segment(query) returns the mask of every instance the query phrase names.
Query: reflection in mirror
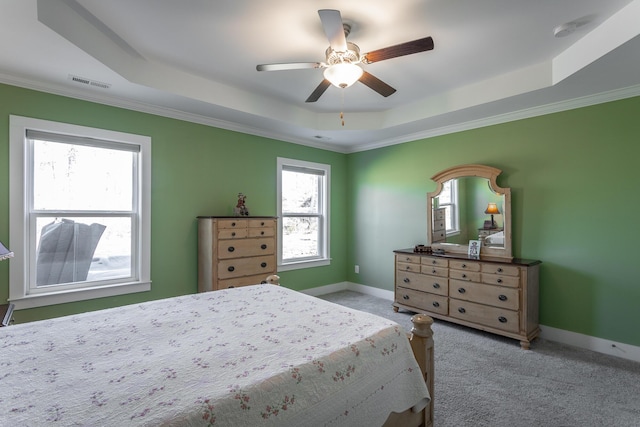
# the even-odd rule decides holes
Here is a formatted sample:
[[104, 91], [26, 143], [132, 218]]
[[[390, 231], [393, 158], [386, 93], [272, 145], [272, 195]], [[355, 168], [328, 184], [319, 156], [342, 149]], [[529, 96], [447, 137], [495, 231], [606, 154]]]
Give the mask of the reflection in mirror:
[[480, 240], [482, 244], [481, 255], [511, 259], [510, 189], [499, 187], [495, 181], [501, 170], [481, 165], [466, 165], [448, 169], [431, 178], [439, 184], [434, 192], [428, 194], [428, 236], [430, 246], [459, 254], [467, 253], [469, 240]]
[[[433, 210], [444, 210], [444, 223], [438, 228], [446, 230], [439, 237], [440, 242], [460, 244], [467, 244], [469, 240], [483, 239], [490, 235], [497, 234], [503, 231], [503, 220], [500, 212], [504, 212], [504, 196], [496, 193], [488, 186], [489, 182], [486, 178], [474, 177], [461, 177], [445, 181], [439, 196], [432, 198]], [[495, 246], [504, 247], [504, 241], [499, 242], [497, 238], [484, 242]], [[487, 210], [488, 206], [492, 207], [491, 213]]]

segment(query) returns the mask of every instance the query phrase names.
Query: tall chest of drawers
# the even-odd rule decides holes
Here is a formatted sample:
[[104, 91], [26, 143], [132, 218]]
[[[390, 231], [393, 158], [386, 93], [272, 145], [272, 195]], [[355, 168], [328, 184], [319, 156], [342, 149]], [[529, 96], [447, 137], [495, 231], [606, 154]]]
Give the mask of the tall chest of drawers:
[[277, 219], [273, 217], [204, 217], [200, 216], [198, 220], [198, 291], [202, 292], [232, 287], [244, 286], [261, 283], [268, 276], [277, 272], [276, 244], [276, 229]]
[[538, 319], [538, 286], [540, 261], [515, 259], [510, 262], [501, 261], [475, 260], [457, 256], [438, 256], [413, 252], [413, 250], [395, 250], [395, 293], [394, 308], [396, 312], [400, 308], [412, 311], [423, 312], [433, 317], [520, 340], [522, 349], [528, 349], [532, 340], [540, 334]]
[[432, 243], [438, 243], [445, 242], [446, 238], [446, 218], [445, 220], [446, 212], [446, 208], [434, 208], [433, 211], [432, 237]]

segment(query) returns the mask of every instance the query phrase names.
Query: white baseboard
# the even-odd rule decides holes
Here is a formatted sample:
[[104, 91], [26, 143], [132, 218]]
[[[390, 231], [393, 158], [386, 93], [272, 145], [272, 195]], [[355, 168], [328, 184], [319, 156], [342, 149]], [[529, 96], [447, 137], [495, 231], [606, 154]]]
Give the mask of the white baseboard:
[[318, 296], [346, 290], [357, 292], [391, 301], [394, 299], [394, 292], [351, 282], [342, 282], [340, 283], [322, 286], [301, 291], [303, 293], [313, 296]]
[[[640, 347], [568, 331], [543, 325], [540, 325], [541, 333], [540, 338], [597, 352], [630, 360], [640, 362]], [[394, 297], [394, 292], [360, 284], [349, 282], [342, 282], [340, 283], [323, 286], [302, 291], [303, 293], [314, 296], [318, 296], [330, 293], [347, 290], [373, 296], [387, 300], [393, 301]]]
[[640, 362], [640, 347], [586, 335], [543, 325], [540, 325], [541, 333], [540, 337], [544, 339], [605, 354], [614, 356], [638, 362]]
[[300, 291], [305, 294], [313, 296], [318, 296], [336, 292], [347, 290], [351, 290], [348, 281], [339, 283], [312, 288]]

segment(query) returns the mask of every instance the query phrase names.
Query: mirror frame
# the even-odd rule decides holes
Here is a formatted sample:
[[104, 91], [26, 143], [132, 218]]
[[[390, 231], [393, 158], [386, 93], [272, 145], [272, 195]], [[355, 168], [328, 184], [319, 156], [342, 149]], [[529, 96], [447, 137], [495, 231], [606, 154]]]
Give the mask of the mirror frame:
[[449, 243], [432, 243], [433, 239], [433, 198], [438, 196], [442, 190], [443, 183], [454, 178], [469, 177], [479, 177], [488, 179], [490, 188], [496, 193], [504, 196], [503, 229], [504, 227], [504, 248], [495, 248], [482, 246], [480, 254], [480, 259], [489, 259], [493, 258], [510, 260], [514, 257], [512, 256], [511, 217], [511, 189], [498, 186], [496, 181], [498, 176], [503, 172], [499, 169], [483, 165], [469, 164], [449, 168], [442, 171], [430, 178], [437, 183], [436, 189], [432, 192], [427, 193], [427, 239], [428, 245], [435, 249], [445, 250], [445, 254], [450, 253], [458, 255], [468, 256], [468, 245], [464, 245]]

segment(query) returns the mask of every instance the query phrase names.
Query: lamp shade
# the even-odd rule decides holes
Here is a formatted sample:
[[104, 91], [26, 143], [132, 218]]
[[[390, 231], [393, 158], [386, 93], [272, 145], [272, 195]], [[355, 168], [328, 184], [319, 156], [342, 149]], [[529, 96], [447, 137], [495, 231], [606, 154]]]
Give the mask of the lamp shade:
[[15, 254], [8, 249], [0, 242], [0, 260], [3, 260], [8, 258], [12, 258], [14, 255]]
[[330, 66], [324, 70], [324, 75], [325, 79], [335, 86], [341, 88], [345, 88], [350, 86], [356, 82], [362, 76], [363, 72], [362, 68], [360, 66], [347, 62], [342, 62]]
[[499, 211], [496, 203], [488, 203], [488, 205], [485, 211], [485, 214], [500, 214], [500, 211]]

